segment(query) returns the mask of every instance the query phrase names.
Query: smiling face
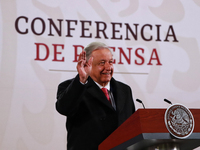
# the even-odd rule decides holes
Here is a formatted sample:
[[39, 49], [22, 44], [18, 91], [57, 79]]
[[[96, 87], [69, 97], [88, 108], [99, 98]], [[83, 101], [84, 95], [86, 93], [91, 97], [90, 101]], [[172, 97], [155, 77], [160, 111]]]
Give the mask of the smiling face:
[[107, 85], [110, 80], [111, 80], [113, 73], [113, 60], [112, 53], [107, 49], [100, 49], [92, 52], [91, 57], [93, 57], [92, 68], [90, 75], [91, 78], [96, 82], [103, 86]]

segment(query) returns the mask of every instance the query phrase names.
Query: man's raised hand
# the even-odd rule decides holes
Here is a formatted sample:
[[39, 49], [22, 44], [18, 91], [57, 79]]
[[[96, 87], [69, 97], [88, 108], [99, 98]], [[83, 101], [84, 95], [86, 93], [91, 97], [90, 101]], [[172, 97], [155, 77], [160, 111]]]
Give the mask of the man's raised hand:
[[90, 58], [87, 63], [86, 56], [86, 52], [84, 50], [80, 53], [77, 65], [77, 70], [79, 75], [80, 81], [80, 82], [85, 83], [86, 83], [87, 79], [90, 74], [92, 67], [92, 65], [93, 57], [90, 57]]

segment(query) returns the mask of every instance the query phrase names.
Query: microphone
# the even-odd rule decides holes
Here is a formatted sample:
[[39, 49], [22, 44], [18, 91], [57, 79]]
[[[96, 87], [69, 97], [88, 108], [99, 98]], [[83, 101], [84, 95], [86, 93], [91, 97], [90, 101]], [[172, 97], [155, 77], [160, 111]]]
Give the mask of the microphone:
[[136, 101], [142, 104], [144, 109], [145, 109], [145, 107], [143, 103], [140, 99], [136, 99]]
[[172, 105], [172, 102], [166, 99], [164, 99], [164, 101]]

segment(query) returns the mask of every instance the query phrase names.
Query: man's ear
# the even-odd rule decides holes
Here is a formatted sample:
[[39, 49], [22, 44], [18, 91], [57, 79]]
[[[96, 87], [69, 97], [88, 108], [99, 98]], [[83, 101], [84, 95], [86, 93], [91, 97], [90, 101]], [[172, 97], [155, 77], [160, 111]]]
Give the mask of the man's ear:
[[93, 57], [90, 57], [88, 61], [88, 64], [91, 65], [92, 65], [93, 59]]

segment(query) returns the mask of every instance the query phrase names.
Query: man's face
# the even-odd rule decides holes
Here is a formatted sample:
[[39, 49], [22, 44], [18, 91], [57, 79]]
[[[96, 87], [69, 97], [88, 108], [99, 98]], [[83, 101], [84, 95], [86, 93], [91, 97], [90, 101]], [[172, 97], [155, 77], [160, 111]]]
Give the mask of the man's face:
[[113, 73], [113, 58], [111, 52], [107, 49], [101, 49], [93, 51], [91, 57], [93, 57], [92, 68], [90, 75], [91, 78], [96, 82], [103, 86], [107, 85], [107, 83], [111, 80]]

